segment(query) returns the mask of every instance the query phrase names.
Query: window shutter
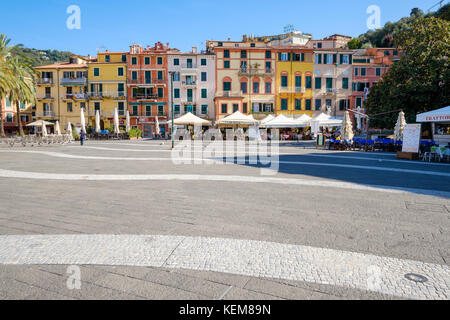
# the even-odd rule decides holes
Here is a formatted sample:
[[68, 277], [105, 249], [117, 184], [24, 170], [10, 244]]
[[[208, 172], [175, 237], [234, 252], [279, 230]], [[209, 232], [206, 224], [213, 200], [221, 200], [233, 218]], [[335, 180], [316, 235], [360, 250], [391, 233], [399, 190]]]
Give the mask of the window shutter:
[[349, 64], [352, 64], [353, 60], [353, 56], [351, 53], [349, 56]]
[[281, 61], [282, 57], [282, 54], [280, 53], [278, 53], [278, 61]]
[[324, 54], [323, 56], [324, 64], [327, 64], [327, 54]]
[[303, 53], [301, 53], [301, 61], [304, 62], [305, 60], [305, 54]]
[[340, 54], [340, 64], [343, 64], [343, 60], [344, 56], [343, 54]]
[[333, 64], [336, 64], [337, 62], [337, 54], [333, 54]]
[[322, 54], [318, 54], [318, 64], [322, 64]]

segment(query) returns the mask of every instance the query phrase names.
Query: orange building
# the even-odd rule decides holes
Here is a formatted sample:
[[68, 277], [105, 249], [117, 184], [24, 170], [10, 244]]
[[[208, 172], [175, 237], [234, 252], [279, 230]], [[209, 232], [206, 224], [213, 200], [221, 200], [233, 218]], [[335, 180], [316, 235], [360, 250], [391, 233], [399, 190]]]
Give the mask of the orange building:
[[159, 122], [161, 135], [166, 136], [168, 132], [169, 100], [169, 92], [168, 57], [168, 53], [172, 52], [167, 45], [158, 42], [152, 47], [149, 46], [145, 48], [139, 45], [133, 44], [130, 49], [127, 59], [128, 73], [127, 88], [128, 86], [128, 107], [130, 114], [131, 126], [139, 129], [143, 131], [143, 138], [149, 138], [154, 137], [156, 132], [156, 123]]

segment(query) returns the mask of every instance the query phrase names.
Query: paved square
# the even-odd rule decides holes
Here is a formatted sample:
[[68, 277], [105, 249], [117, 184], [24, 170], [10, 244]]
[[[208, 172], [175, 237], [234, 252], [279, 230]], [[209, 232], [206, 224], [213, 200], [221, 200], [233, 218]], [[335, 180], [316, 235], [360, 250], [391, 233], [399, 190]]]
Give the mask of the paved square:
[[[227, 164], [217, 157], [211, 164], [173, 164], [168, 144], [156, 142], [123, 142], [88, 142], [84, 148], [77, 145], [25, 148], [0, 146], [0, 299], [11, 299], [448, 299], [450, 294], [450, 233], [450, 165], [398, 161], [393, 154], [341, 152], [311, 149], [308, 144], [282, 144], [274, 160], [280, 169], [272, 175], [261, 175], [261, 168], [248, 162]], [[80, 268], [81, 289], [70, 290], [68, 284], [72, 275], [67, 269], [71, 264]]]

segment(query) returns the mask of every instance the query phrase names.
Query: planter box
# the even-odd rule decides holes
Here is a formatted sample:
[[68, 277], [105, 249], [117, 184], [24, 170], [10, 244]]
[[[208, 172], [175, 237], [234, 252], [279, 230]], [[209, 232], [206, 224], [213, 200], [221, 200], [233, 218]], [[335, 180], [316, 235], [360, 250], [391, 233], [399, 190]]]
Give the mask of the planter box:
[[401, 152], [397, 152], [397, 159], [415, 160], [420, 160], [419, 153]]

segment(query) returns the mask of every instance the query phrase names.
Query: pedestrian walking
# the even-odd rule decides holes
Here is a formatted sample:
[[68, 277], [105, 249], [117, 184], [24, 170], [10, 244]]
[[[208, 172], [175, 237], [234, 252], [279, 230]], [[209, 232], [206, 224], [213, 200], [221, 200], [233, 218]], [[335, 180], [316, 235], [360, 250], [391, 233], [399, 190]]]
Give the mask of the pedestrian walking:
[[83, 129], [80, 134], [80, 142], [82, 147], [84, 144], [85, 138], [86, 140], [86, 135], [84, 131]]

